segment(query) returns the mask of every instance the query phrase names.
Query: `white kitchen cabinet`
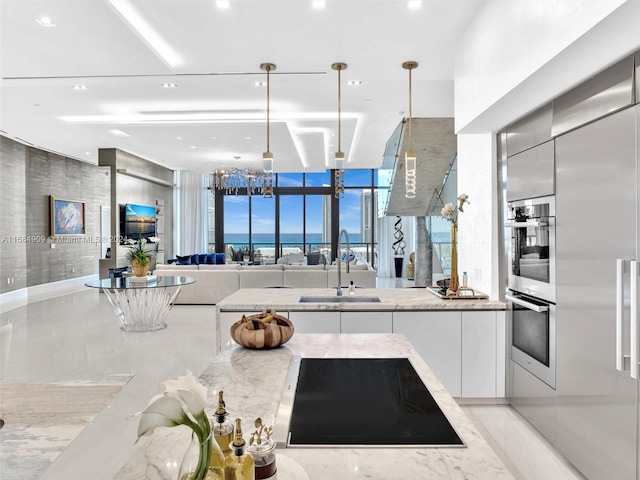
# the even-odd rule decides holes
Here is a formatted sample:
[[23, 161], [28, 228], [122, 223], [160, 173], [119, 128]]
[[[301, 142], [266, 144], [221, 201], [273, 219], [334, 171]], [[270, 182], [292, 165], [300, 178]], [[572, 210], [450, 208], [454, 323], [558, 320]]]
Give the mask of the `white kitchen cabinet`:
[[462, 388], [461, 397], [497, 397], [496, 373], [497, 357], [497, 338], [496, 311], [462, 311], [462, 378], [461, 382]]
[[402, 311], [395, 311], [393, 315], [393, 333], [401, 333], [405, 335], [451, 395], [455, 397], [461, 397], [461, 370], [462, 332], [461, 311], [456, 311], [445, 312], [441, 311], [435, 312], [422, 311], [418, 312]]
[[324, 311], [293, 311], [289, 313], [289, 318], [293, 324], [295, 333], [340, 333], [340, 312]]
[[346, 312], [341, 312], [341, 333], [392, 333], [392, 320], [393, 312], [388, 311]]

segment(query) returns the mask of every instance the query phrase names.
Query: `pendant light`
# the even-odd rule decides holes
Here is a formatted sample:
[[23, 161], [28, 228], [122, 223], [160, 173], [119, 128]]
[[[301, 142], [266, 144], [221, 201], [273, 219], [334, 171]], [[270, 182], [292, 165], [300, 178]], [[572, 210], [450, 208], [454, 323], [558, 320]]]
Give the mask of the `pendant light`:
[[341, 71], [346, 69], [347, 65], [344, 63], [332, 63], [332, 69], [338, 71], [338, 150], [335, 154], [335, 165], [334, 176], [335, 190], [334, 194], [335, 198], [344, 198], [344, 154], [341, 150]]
[[263, 188], [263, 196], [269, 198], [273, 196], [273, 155], [270, 151], [270, 72], [275, 70], [276, 66], [271, 63], [264, 63], [259, 66], [262, 70], [266, 71], [267, 75], [266, 87], [267, 89], [267, 148], [263, 155], [263, 169], [265, 173], [265, 178]]
[[412, 70], [418, 67], [418, 63], [414, 61], [407, 61], [402, 64], [402, 68], [409, 70], [409, 149], [405, 154], [405, 170], [406, 198], [415, 198], [416, 194], [416, 162], [417, 160], [415, 151], [413, 150], [412, 123]]

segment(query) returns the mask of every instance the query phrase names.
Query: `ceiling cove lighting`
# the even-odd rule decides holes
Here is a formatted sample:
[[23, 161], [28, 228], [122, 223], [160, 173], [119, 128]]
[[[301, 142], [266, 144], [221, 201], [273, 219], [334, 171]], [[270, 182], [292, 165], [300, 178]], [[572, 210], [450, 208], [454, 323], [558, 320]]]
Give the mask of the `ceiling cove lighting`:
[[341, 150], [341, 71], [347, 69], [347, 64], [343, 63], [335, 63], [331, 67], [333, 70], [337, 70], [338, 74], [338, 150], [335, 154], [335, 168], [334, 173], [335, 187], [334, 198], [344, 198], [344, 154]]
[[117, 136], [126, 137], [130, 137], [130, 135], [118, 129], [114, 129], [110, 130], [110, 133]]
[[327, 2], [326, 0], [312, 0], [312, 8], [316, 10], [322, 10], [326, 8]]
[[414, 61], [406, 61], [401, 66], [409, 71], [409, 149], [405, 155], [405, 168], [406, 198], [415, 198], [416, 194], [416, 154], [413, 150], [412, 135], [412, 70], [418, 67], [418, 63]]
[[273, 171], [273, 155], [270, 151], [270, 72], [275, 70], [276, 66], [271, 63], [264, 63], [259, 66], [262, 70], [266, 71], [267, 77], [266, 84], [267, 92], [267, 114], [266, 118], [267, 132], [267, 148], [263, 155], [263, 169], [266, 175], [263, 190], [263, 196], [267, 198], [272, 197], [273, 193], [272, 175]]
[[50, 18], [46, 16], [41, 16], [43, 17], [37, 18], [34, 20], [39, 24], [44, 27], [55, 27], [56, 25], [52, 22]]
[[172, 67], [182, 66], [183, 60], [176, 52], [171, 45], [164, 40], [151, 26], [135, 8], [130, 0], [109, 0], [111, 4], [140, 36], [161, 58], [165, 62]]

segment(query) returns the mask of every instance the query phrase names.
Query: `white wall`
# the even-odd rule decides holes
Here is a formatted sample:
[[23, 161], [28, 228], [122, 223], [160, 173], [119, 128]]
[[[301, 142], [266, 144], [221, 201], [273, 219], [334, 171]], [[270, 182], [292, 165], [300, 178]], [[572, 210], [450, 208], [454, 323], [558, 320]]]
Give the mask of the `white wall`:
[[498, 238], [497, 207], [497, 171], [495, 134], [466, 134], [457, 136], [458, 146], [458, 194], [465, 193], [469, 195], [469, 205], [465, 205], [464, 212], [458, 215], [458, 250], [459, 254], [458, 269], [462, 282], [462, 272], [467, 271], [469, 286], [482, 292], [489, 294], [492, 299], [498, 299], [498, 242], [491, 239]]
[[639, 48], [638, 21], [640, 17], [640, 1], [636, 0], [489, 0], [481, 8], [469, 26], [457, 52], [455, 64], [455, 117], [457, 133], [479, 133], [495, 131], [538, 107], [628, 54]]

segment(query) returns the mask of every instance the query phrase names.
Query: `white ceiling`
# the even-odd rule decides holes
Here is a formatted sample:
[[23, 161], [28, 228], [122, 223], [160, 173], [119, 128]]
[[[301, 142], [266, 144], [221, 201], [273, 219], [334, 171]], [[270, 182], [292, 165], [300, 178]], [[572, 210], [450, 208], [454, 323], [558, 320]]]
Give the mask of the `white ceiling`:
[[[259, 167], [266, 147], [266, 88], [253, 86], [253, 82], [267, 79], [259, 64], [273, 62], [278, 68], [271, 76], [271, 149], [275, 158], [275, 171], [320, 171], [333, 166], [333, 155], [337, 148], [337, 72], [330, 68], [333, 62], [346, 62], [349, 68], [342, 72], [342, 148], [348, 160], [347, 168], [367, 168], [380, 166], [385, 143], [408, 110], [408, 72], [400, 65], [410, 59], [421, 65], [413, 73], [413, 117], [453, 117], [454, 53], [457, 41], [483, 0], [423, 0], [420, 10], [409, 10], [406, 0], [328, 0], [325, 10], [313, 10], [310, 0], [232, 0], [231, 10], [219, 10], [214, 0], [0, 0], [0, 128], [8, 136], [61, 154], [97, 164], [98, 148], [119, 148], [170, 168], [204, 172], [234, 164]], [[162, 56], [125, 18], [115, 6], [132, 8], [164, 43], [167, 51]], [[35, 19], [47, 16], [56, 27], [42, 27]], [[345, 86], [346, 80], [361, 80], [361, 86]], [[177, 88], [161, 88], [163, 82], [177, 83]], [[87, 85], [87, 90], [74, 90], [72, 85]], [[130, 136], [113, 135], [115, 128]]]

